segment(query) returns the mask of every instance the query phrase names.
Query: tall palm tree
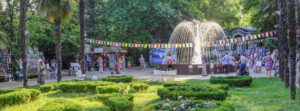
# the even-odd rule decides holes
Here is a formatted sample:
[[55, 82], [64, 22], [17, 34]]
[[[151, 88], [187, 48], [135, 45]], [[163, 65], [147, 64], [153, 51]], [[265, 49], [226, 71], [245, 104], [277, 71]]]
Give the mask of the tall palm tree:
[[84, 12], [85, 0], [79, 0], [79, 14], [80, 30], [80, 47], [81, 45], [80, 50], [80, 63], [83, 75], [84, 73], [85, 75], [84, 64], [84, 49], [85, 43], [84, 39], [85, 35], [85, 25]]
[[290, 69], [290, 85], [290, 89], [291, 99], [294, 100], [295, 100], [296, 89], [295, 85], [296, 67], [296, 47], [297, 43], [296, 38], [296, 30], [295, 26], [296, 22], [295, 17], [295, 9], [294, 0], [288, 0], [288, 5], [287, 3], [288, 11], [288, 27], [290, 31], [289, 34], [289, 44], [290, 64], [291, 64]]
[[41, 11], [46, 13], [48, 18], [51, 20], [49, 21], [54, 21], [55, 26], [54, 31], [55, 29], [55, 45], [56, 55], [57, 69], [58, 67], [57, 74], [57, 82], [60, 82], [61, 80], [62, 59], [61, 54], [61, 32], [60, 27], [61, 23], [70, 19], [71, 17], [71, 13], [70, 0], [40, 0], [39, 6]]
[[27, 64], [26, 57], [26, 37], [25, 33], [26, 27], [26, 20], [27, 4], [27, 0], [21, 0], [19, 1], [20, 5], [20, 12], [19, 29], [19, 45], [21, 49], [21, 58], [23, 65], [22, 63], [23, 69], [22, 71], [23, 75], [23, 87], [26, 87], [27, 86], [27, 82], [26, 65]]

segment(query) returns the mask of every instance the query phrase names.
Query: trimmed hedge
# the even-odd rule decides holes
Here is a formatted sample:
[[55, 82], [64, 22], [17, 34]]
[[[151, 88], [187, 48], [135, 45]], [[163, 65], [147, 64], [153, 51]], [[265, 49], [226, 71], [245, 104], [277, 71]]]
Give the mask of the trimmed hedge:
[[251, 83], [253, 79], [251, 78], [253, 77], [247, 76], [230, 76], [226, 77], [211, 77], [210, 82], [210, 83], [215, 84], [221, 83], [222, 84], [227, 84], [231, 86], [236, 86], [241, 87], [246, 86], [250, 86]]
[[99, 94], [97, 97], [104, 105], [108, 105], [108, 99], [114, 97], [124, 97], [128, 99], [126, 100], [133, 101], [134, 96], [129, 94], [114, 93], [110, 94]]
[[[190, 104], [194, 106], [194, 111], [235, 111], [234, 106], [226, 102], [218, 101], [210, 101], [196, 100], [192, 100]], [[148, 106], [142, 109], [142, 111], [168, 111], [173, 109], [169, 109], [172, 107], [165, 107], [163, 106], [166, 101], [162, 101], [162, 102], [155, 103]], [[207, 103], [211, 103], [216, 104], [217, 107], [215, 108], [206, 108], [205, 105]], [[182, 103], [177, 102], [173, 102], [175, 101], [171, 102], [171, 104], [179, 105]], [[177, 108], [180, 108], [180, 106], [177, 106]]]
[[[180, 86], [198, 86], [200, 85], [186, 83], [178, 82], [167, 82], [162, 85], [165, 87]], [[229, 85], [227, 84], [213, 84], [209, 85], [210, 87], [219, 89], [228, 90], [229, 89]]]
[[102, 82], [102, 81], [100, 82], [67, 82], [59, 84], [59, 89], [63, 92], [71, 93], [76, 92], [76, 93], [79, 92], [94, 92], [96, 91], [96, 87], [99, 86], [103, 86], [112, 85], [116, 83], [106, 82]]
[[158, 89], [158, 94], [161, 98], [162, 99], [166, 99], [166, 98], [174, 100], [177, 100], [180, 96], [183, 98], [195, 99], [208, 100], [225, 100], [226, 96], [227, 96], [227, 92], [223, 90], [215, 88], [214, 88], [207, 86], [171, 86], [173, 87], [163, 88]]
[[127, 75], [125, 76], [120, 76], [106, 77], [102, 78], [102, 81], [106, 81], [118, 83], [122, 82], [125, 83], [132, 82], [132, 81], [134, 77], [131, 75]]
[[84, 111], [84, 107], [81, 105], [72, 101], [64, 99], [58, 99], [47, 103], [38, 109], [37, 111]]
[[101, 102], [109, 107], [111, 111], [132, 111], [133, 109], [134, 103], [133, 105], [133, 100], [134, 96], [133, 95], [125, 94], [115, 93], [111, 93], [113, 94], [101, 94], [96, 97], [101, 101]]
[[146, 91], [148, 89], [149, 85], [145, 84], [132, 84], [131, 83], [130, 88], [135, 90], [138, 91]]
[[126, 90], [127, 86], [125, 85], [110, 85], [106, 86], [97, 86], [96, 89], [97, 92], [102, 94], [105, 93], [115, 93], [124, 92], [122, 91]]
[[178, 86], [190, 86], [190, 84], [179, 82], [165, 82], [167, 83], [163, 83], [163, 87], [167, 87]]
[[9, 92], [11, 93], [1, 94], [0, 97], [0, 108], [2, 108], [6, 106], [10, 106], [14, 105], [28, 102], [34, 100], [36, 100], [41, 93], [40, 91], [33, 89], [22, 89], [18, 91]]
[[0, 89], [0, 94], [4, 94], [12, 92], [19, 90], [21, 89]]
[[44, 93], [51, 91], [57, 90], [59, 88], [59, 84], [55, 83], [53, 84], [47, 84], [40, 87], [41, 92]]

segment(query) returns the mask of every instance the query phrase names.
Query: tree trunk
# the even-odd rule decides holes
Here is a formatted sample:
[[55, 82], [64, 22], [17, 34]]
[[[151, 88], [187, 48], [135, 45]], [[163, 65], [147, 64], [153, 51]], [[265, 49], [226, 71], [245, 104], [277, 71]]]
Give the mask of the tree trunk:
[[20, 5], [20, 13], [19, 30], [19, 38], [20, 36], [19, 41], [20, 39], [19, 45], [21, 49], [21, 57], [23, 64], [22, 63], [23, 67], [23, 71], [22, 69], [23, 77], [23, 87], [26, 87], [27, 85], [27, 80], [28, 82], [26, 71], [27, 60], [25, 59], [27, 58], [26, 55], [26, 37], [25, 33], [26, 27], [26, 17], [27, 7], [26, 2], [27, 4], [26, 0], [21, 0], [19, 1]]
[[80, 50], [80, 55], [79, 60], [80, 58], [80, 63], [81, 69], [83, 74], [85, 74], [84, 62], [85, 58], [84, 52], [85, 40], [84, 42], [85, 34], [85, 27], [84, 12], [84, 1], [82, 0], [80, 0], [79, 7], [79, 14], [80, 30], [80, 47], [81, 45]]
[[296, 22], [295, 17], [294, 0], [288, 0], [288, 6], [287, 4], [288, 10], [288, 26], [290, 31], [289, 34], [289, 47], [290, 67], [290, 78], [291, 80], [290, 85], [290, 89], [291, 99], [294, 100], [295, 100], [296, 89], [295, 84], [296, 67], [296, 44], [297, 46], [296, 37], [296, 31], [295, 26]]
[[[300, 29], [300, 0], [297, 1], [298, 3], [297, 4], [298, 4], [298, 31]], [[298, 84], [300, 86], [300, 75], [298, 75], [298, 81], [299, 83]], [[300, 50], [299, 50], [299, 47], [297, 47], [298, 53], [299, 54]], [[299, 73], [300, 73], [300, 63], [298, 67], [299, 68]], [[299, 57], [298, 59], [300, 59]], [[296, 61], [297, 62], [297, 61]], [[297, 63], [296, 64], [297, 64]], [[300, 92], [300, 91], [299, 92]]]
[[61, 20], [56, 20], [54, 21], [55, 23], [55, 45], [56, 55], [57, 69], [58, 67], [57, 72], [57, 82], [60, 82], [62, 77], [61, 74], [62, 67], [62, 63], [61, 60], [62, 62], [61, 51], [61, 32], [60, 28]]
[[[277, 14], [276, 18], [277, 22], [277, 28], [279, 33], [277, 34], [278, 42], [277, 41], [278, 45], [278, 52], [280, 61], [279, 70], [279, 76], [282, 82], [283, 80], [284, 82], [283, 69], [283, 64], [282, 66], [283, 62], [282, 55], [283, 51], [281, 45], [281, 43], [282, 39], [281, 41], [282, 36], [281, 27], [279, 27], [283, 24], [280, 24], [281, 20], [281, 15]], [[280, 0], [276, 0], [276, 4], [277, 10], [281, 10], [281, 4]]]

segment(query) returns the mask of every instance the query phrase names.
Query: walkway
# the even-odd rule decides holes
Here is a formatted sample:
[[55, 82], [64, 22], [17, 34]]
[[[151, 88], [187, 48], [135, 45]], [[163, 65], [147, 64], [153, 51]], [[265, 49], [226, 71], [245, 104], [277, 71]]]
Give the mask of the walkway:
[[[151, 69], [140, 70], [136, 68], [128, 70], [125, 71], [122, 71], [121, 74], [114, 74], [115, 76], [120, 75], [132, 75], [136, 78], [144, 78], [148, 79], [152, 81], [160, 81], [162, 77], [158, 76], [154, 76], [153, 74], [153, 70], [155, 70], [150, 68]], [[201, 79], [203, 80], [208, 79], [212, 76], [232, 76], [237, 75], [234, 73], [230, 73], [232, 74], [214, 74], [209, 76], [195, 75], [179, 75], [175, 76], [175, 81], [180, 81], [190, 79]], [[5, 88], [22, 87], [23, 83], [20, 81], [13, 81], [15, 82], [10, 82], [0, 83], [0, 89]], [[108, 76], [112, 76], [111, 71], [105, 71], [105, 72], [101, 74], [97, 71], [93, 71], [91, 72], [87, 72], [87, 77], [97, 76], [99, 78], [107, 77]], [[255, 77], [267, 77], [267, 76], [264, 69], [261, 70], [264, 71], [260, 74], [254, 73], [253, 74], [251, 70], [250, 72], [250, 76]], [[63, 76], [62, 81], [67, 80], [76, 79], [76, 77], [74, 76]], [[28, 81], [28, 85], [33, 85], [37, 84], [36, 80], [34, 79], [35, 80], [30, 80]], [[52, 82], [56, 82], [56, 80], [54, 79], [46, 79], [46, 83]], [[165, 77], [165, 79], [171, 80], [171, 78]], [[273, 73], [274, 75], [274, 72]], [[298, 77], [297, 78], [298, 80]]]

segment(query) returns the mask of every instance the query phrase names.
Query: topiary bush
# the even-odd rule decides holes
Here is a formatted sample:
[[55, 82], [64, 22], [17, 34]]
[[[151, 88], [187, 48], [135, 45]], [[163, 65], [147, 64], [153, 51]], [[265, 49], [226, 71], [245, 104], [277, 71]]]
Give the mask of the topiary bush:
[[81, 105], [75, 102], [69, 100], [63, 99], [58, 99], [47, 103], [41, 107], [40, 108], [39, 107], [37, 111], [84, 111], [84, 107]]
[[96, 92], [96, 87], [98, 86], [102, 86], [113, 85], [116, 83], [106, 82], [101, 81], [97, 82], [67, 82], [59, 84], [59, 89], [63, 92], [71, 93], [76, 92], [74, 93], [83, 92]]
[[124, 92], [122, 91], [126, 90], [127, 87], [124, 85], [110, 85], [106, 86], [97, 86], [96, 89], [97, 92], [102, 94], [107, 93], [115, 93]]
[[120, 82], [125, 83], [132, 82], [132, 81], [134, 77], [131, 75], [128, 75], [124, 76], [120, 76], [106, 77], [102, 78], [102, 81], [107, 81], [111, 82], [120, 83]]
[[[188, 111], [192, 110], [197, 111], [235, 111], [234, 106], [226, 102], [218, 101], [212, 101], [194, 100], [184, 100], [180, 101], [164, 101], [156, 103], [149, 105], [141, 110], [144, 111], [171, 111], [175, 110], [173, 109], [175, 106], [176, 110], [177, 111]], [[182, 105], [183, 104], [185, 105]]]
[[149, 85], [145, 84], [132, 84], [131, 83], [130, 88], [135, 90], [138, 91], [146, 91], [148, 89]]
[[[200, 85], [198, 84], [187, 83], [177, 82], [167, 82], [162, 85], [165, 87], [180, 86], [201, 86], [201, 83]], [[208, 86], [211, 86], [209, 87], [216, 88], [226, 90], [230, 89], [229, 88], [229, 85], [227, 84], [212, 84]]]
[[227, 92], [224, 90], [219, 89], [210, 87], [208, 86], [171, 86], [173, 87], [163, 88], [158, 89], [158, 95], [162, 98], [160, 99], [165, 99], [167, 98], [173, 100], [177, 100], [179, 97], [184, 98], [193, 99], [210, 100], [225, 100], [226, 96], [227, 96]]
[[222, 84], [227, 84], [231, 86], [236, 86], [241, 87], [246, 86], [250, 86], [251, 82], [253, 81], [252, 77], [248, 76], [229, 76], [227, 77], [211, 77], [210, 82], [210, 83], [215, 84], [221, 83]]
[[167, 83], [163, 83], [163, 87], [167, 87], [178, 86], [185, 86], [190, 85], [190, 84], [179, 82], [165, 82]]
[[57, 90], [59, 87], [60, 86], [56, 83], [52, 83], [54, 84], [47, 84], [40, 87], [41, 92], [45, 93], [51, 91]]
[[10, 106], [14, 105], [28, 102], [34, 100], [36, 100], [41, 93], [40, 91], [33, 89], [21, 89], [21, 90], [10, 92], [5, 94], [1, 94], [0, 97], [0, 108], [2, 108], [6, 106]]

